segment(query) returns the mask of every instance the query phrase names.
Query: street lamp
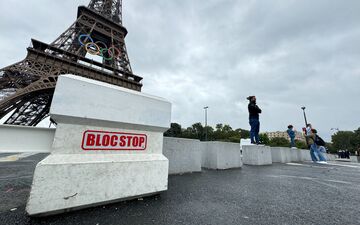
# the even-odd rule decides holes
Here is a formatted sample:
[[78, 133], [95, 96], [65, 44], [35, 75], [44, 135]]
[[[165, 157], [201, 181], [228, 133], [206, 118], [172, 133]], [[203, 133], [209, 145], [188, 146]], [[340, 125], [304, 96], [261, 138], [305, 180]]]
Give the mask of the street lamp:
[[306, 107], [304, 106], [300, 108], [303, 110], [303, 111], [305, 123], [305, 127], [307, 127], [307, 123], [308, 125], [305, 111]]
[[207, 109], [210, 107], [206, 106], [204, 107], [205, 113], [205, 141], [207, 141]]
[[[305, 123], [305, 135], [308, 135], [306, 129], [308, 123], [307, 122], [305, 111], [306, 107], [304, 106], [300, 108], [303, 110], [303, 111]], [[307, 146], [309, 146], [308, 139], [309, 138], [305, 138]]]

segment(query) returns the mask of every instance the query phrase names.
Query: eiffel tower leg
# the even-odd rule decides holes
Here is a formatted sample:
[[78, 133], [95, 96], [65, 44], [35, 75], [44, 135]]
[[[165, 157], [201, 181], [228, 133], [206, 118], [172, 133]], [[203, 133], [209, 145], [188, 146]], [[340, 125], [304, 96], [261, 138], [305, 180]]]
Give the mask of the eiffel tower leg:
[[30, 97], [26, 97], [21, 99], [15, 110], [9, 118], [5, 122], [5, 124], [19, 125], [30, 126], [35, 126], [48, 115], [50, 107], [51, 99], [52, 99], [53, 91], [49, 91], [40, 94], [34, 95], [36, 94], [30, 94]]
[[[43, 64], [35, 62], [28, 58], [20, 62], [4, 68], [0, 72], [0, 94], [2, 98], [0, 102], [0, 118], [2, 118], [13, 111], [14, 111], [11, 115], [4, 123], [7, 124], [33, 126], [37, 125], [41, 120], [47, 116], [56, 82], [57, 75], [53, 73], [56, 71]], [[49, 72], [51, 74], [45, 74], [45, 72]]]

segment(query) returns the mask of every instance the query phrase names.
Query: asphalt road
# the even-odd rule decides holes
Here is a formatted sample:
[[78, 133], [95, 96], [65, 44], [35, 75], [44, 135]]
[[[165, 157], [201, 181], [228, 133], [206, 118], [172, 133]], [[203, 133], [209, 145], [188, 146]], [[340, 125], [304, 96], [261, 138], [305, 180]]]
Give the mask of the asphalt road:
[[159, 196], [154, 196], [138, 200], [122, 202], [101, 207], [97, 207], [45, 218], [31, 218], [26, 215], [25, 210], [26, 201], [29, 194], [33, 171], [37, 162], [46, 155], [40, 154], [12, 162], [0, 162], [0, 224], [8, 225], [17, 224], [55, 224], [84, 224], [88, 225], [147, 224], [165, 225], [172, 224], [270, 224], [278, 225], [293, 224], [309, 225], [314, 224], [328, 225], [335, 224], [343, 225], [360, 224], [360, 164], [342, 163], [327, 165], [321, 165], [309, 163], [295, 164], [274, 164], [270, 166], [245, 166], [241, 169], [219, 171], [207, 170], [199, 173], [169, 176], [169, 190]]

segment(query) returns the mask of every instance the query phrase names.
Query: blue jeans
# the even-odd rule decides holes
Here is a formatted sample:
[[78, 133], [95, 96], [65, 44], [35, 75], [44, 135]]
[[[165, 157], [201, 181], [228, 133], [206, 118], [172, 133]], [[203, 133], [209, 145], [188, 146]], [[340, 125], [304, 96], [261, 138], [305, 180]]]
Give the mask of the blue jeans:
[[291, 147], [295, 147], [295, 143], [294, 138], [290, 138], [291, 142]]
[[[320, 162], [321, 161], [326, 161], [326, 158], [325, 158], [320, 150], [316, 144], [312, 144], [310, 148], [310, 155], [312, 151], [313, 153], [313, 154], [318, 156]], [[315, 158], [317, 162], [317, 158], [315, 156]], [[314, 162], [313, 156], [312, 159]]]
[[310, 152], [311, 158], [313, 162], [319, 161], [315, 155], [313, 145], [314, 144], [310, 145]]
[[251, 127], [250, 133], [251, 143], [259, 143], [259, 136], [260, 124], [259, 119], [251, 119], [250, 118], [249, 123]]

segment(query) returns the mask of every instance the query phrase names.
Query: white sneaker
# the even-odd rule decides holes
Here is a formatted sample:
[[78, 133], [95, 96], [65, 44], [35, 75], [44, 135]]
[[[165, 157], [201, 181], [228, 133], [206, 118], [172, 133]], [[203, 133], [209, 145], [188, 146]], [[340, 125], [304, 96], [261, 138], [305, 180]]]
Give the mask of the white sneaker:
[[325, 161], [318, 161], [318, 163], [323, 164], [327, 164], [327, 162]]

